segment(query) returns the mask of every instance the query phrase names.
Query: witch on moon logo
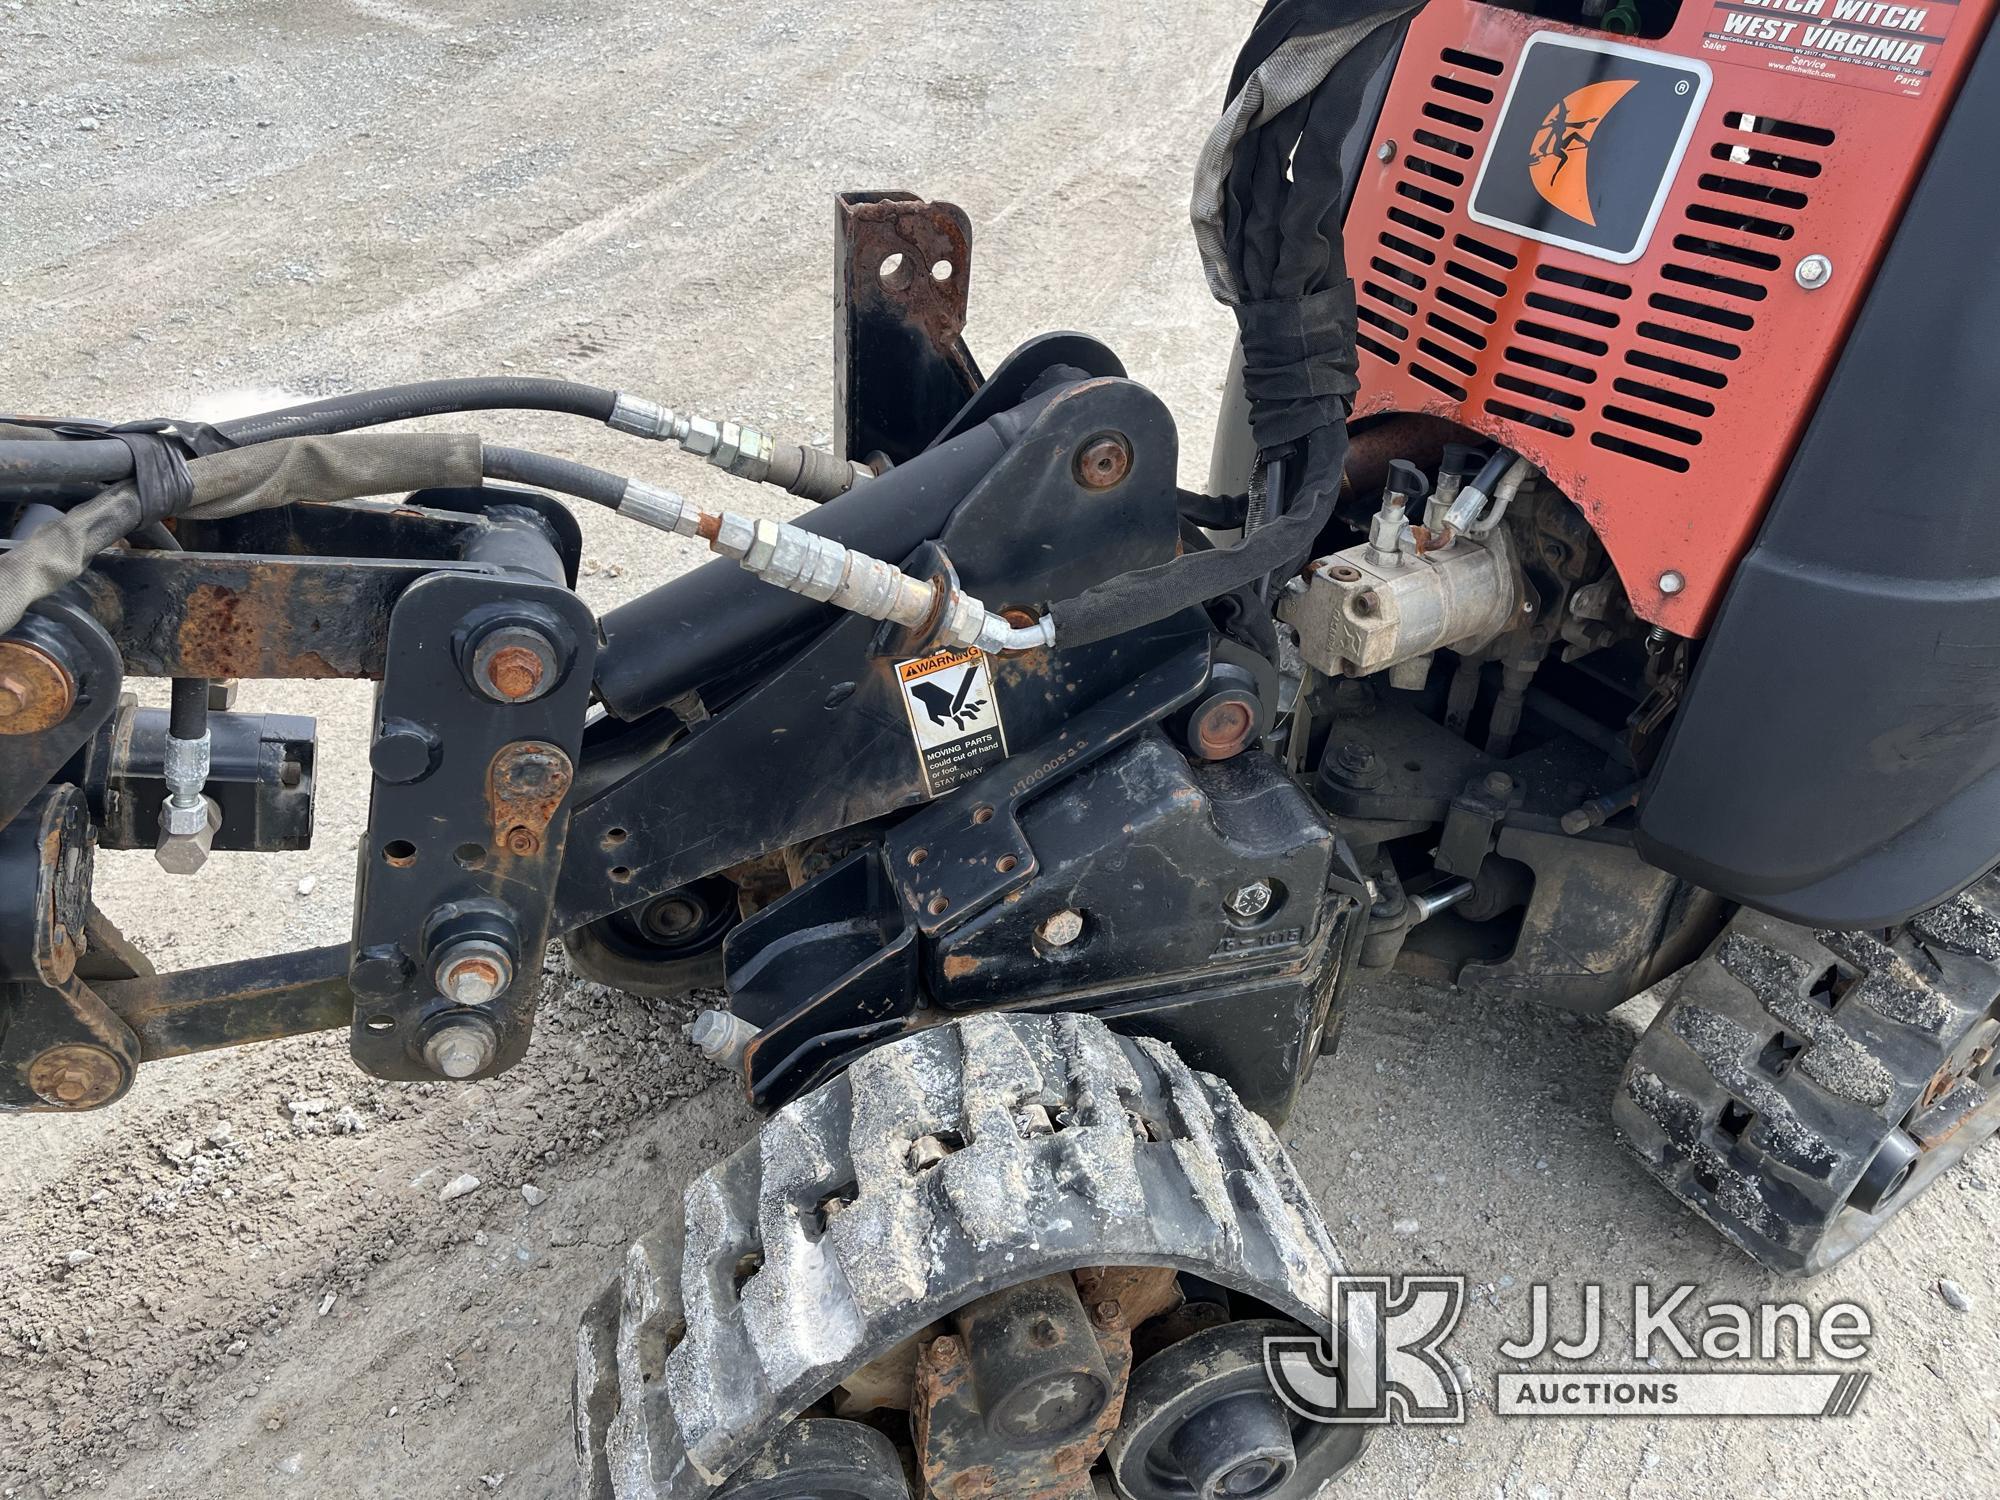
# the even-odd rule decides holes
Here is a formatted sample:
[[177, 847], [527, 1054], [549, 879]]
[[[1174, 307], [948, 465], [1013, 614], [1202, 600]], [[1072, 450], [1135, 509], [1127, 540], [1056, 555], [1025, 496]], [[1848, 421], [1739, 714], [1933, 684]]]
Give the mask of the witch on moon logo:
[[1636, 84], [1636, 80], [1616, 79], [1588, 85], [1565, 95], [1545, 117], [1528, 161], [1530, 178], [1539, 194], [1550, 204], [1588, 225], [1597, 224], [1588, 189], [1589, 162], [1587, 153], [1597, 126]]
[[1680, 165], [1710, 83], [1705, 63], [1659, 50], [1543, 31], [1530, 37], [1518, 58], [1490, 145], [1482, 159], [1468, 209], [1473, 220], [1606, 260], [1627, 264], [1643, 255]]

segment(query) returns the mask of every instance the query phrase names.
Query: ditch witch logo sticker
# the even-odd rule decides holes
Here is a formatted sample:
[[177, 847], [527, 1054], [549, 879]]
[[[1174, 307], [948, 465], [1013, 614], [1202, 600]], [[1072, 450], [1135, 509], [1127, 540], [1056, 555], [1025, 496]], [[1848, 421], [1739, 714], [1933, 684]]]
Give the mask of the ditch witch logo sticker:
[[1006, 756], [1006, 742], [986, 656], [975, 649], [957, 648], [897, 664], [897, 673], [930, 793], [936, 797], [991, 762]]
[[1528, 161], [1529, 176], [1537, 192], [1550, 204], [1593, 228], [1597, 222], [1588, 191], [1588, 149], [1597, 125], [1636, 84], [1632, 79], [1616, 79], [1588, 85], [1564, 96], [1546, 116]]
[[[1604, 1288], [1585, 1284], [1573, 1337], [1563, 1337], [1555, 1326], [1548, 1285], [1531, 1286], [1528, 1330], [1497, 1348], [1509, 1367], [1498, 1373], [1493, 1408], [1498, 1416], [1784, 1417], [1845, 1416], [1856, 1410], [1872, 1376], [1850, 1365], [1866, 1356], [1874, 1328], [1865, 1307], [1840, 1301], [1817, 1311], [1797, 1302], [1695, 1306], [1692, 1284], [1661, 1293], [1643, 1282], [1630, 1289], [1630, 1358], [1646, 1368], [1606, 1369], [1580, 1362], [1624, 1355], [1605, 1338]], [[1344, 1275], [1333, 1278], [1330, 1312], [1339, 1340], [1333, 1347], [1312, 1336], [1278, 1336], [1265, 1340], [1264, 1369], [1274, 1394], [1297, 1416], [1328, 1424], [1461, 1424], [1466, 1418], [1471, 1372], [1444, 1350], [1466, 1307], [1466, 1277]], [[1706, 1369], [1677, 1369], [1666, 1360], [1708, 1360]]]
[[1629, 263], [1643, 254], [1672, 184], [1709, 86], [1709, 69], [1702, 63], [1614, 43], [1537, 32], [1524, 47], [1468, 207], [1472, 219], [1612, 262]]

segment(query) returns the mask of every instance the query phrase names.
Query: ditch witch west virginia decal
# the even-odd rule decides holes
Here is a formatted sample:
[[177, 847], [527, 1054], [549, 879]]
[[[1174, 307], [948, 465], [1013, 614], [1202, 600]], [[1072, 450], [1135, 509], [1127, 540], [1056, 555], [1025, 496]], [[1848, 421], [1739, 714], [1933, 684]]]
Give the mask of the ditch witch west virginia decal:
[[1608, 42], [1538, 32], [1524, 46], [1496, 129], [1475, 184], [1469, 212], [1478, 221], [1613, 262], [1628, 263], [1643, 255], [1709, 88], [1710, 72], [1703, 63]]

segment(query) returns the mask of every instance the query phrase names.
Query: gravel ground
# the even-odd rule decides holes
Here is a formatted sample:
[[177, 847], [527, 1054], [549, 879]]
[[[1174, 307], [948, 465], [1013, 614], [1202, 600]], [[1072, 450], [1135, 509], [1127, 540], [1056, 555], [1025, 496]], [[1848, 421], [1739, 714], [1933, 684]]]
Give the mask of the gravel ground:
[[[905, 186], [964, 204], [978, 232], [970, 339], [989, 362], [1030, 333], [1070, 325], [1105, 336], [1184, 421], [1186, 480], [1202, 480], [1228, 320], [1206, 297], [1183, 217], [1189, 168], [1251, 10], [1115, 0], [654, 5], [503, 0], [0, 0], [0, 405], [138, 418], [253, 386], [316, 394], [423, 376], [523, 370], [620, 385], [822, 440], [830, 423], [829, 197], [837, 188]], [[127, 1101], [85, 1120], [15, 1119], [0, 1157], [0, 1496], [553, 1496], [569, 1492], [568, 1334], [626, 1240], [754, 1122], [680, 1037], [686, 1014], [556, 973], [529, 1060], [503, 1079], [470, 1087], [381, 1085], [352, 1071], [338, 1036], [151, 1066]], [[1608, 1138], [1607, 1097], [1649, 1002], [1597, 1019], [1475, 1004], [1411, 985], [1358, 993], [1343, 1054], [1321, 1069], [1287, 1135], [1355, 1267], [1464, 1271], [1478, 1287], [1454, 1351], [1490, 1398], [1500, 1339], [1524, 1329], [1527, 1284], [1548, 1279], [1567, 1308], [1581, 1280], [1700, 1284], [1700, 1300], [1788, 1294], [1649, 1185]], [[1941, 1497], [1992, 1495], [2000, 1442], [2000, 1158], [1991, 1147], [1899, 1221], [1860, 1262], [1798, 1293], [1816, 1305], [1857, 1298], [1874, 1313], [1873, 1383], [1857, 1416], [1837, 1422], [1500, 1421], [1479, 1405], [1463, 1430], [1390, 1432], [1342, 1492], [1447, 1497], [1864, 1495], [1891, 1485]], [[164, 882], [145, 855], [106, 855], [100, 899], [165, 968], [344, 939], [363, 801], [364, 688], [249, 684], [240, 706], [319, 715], [323, 773], [316, 848], [286, 857], [220, 856], [195, 880]], [[692, 562], [677, 544], [589, 515], [585, 595], [602, 609]], [[573, 422], [493, 419], [488, 436], [654, 473], [709, 501], [728, 483]], [[1943, 1301], [1941, 1277], [1964, 1289], [1969, 1311]], [[783, 504], [727, 486], [737, 507]]]

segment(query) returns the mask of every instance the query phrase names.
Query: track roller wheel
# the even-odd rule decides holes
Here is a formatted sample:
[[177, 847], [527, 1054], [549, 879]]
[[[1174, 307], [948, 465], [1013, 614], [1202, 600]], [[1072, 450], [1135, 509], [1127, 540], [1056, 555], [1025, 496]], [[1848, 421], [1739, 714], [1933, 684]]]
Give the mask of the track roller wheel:
[[1687, 970], [1635, 1050], [1614, 1100], [1614, 1120], [1627, 1142], [1665, 1186], [1768, 1268], [1786, 1275], [1817, 1275], [1854, 1252], [1943, 1173], [2000, 1127], [2000, 878], [1992, 877], [1887, 935], [1810, 931], [1749, 910], [1738, 913], [1709, 953]]
[[1274, 1319], [1236, 1322], [1194, 1334], [1151, 1357], [1132, 1374], [1121, 1422], [1106, 1451], [1112, 1477], [1124, 1500], [1307, 1500], [1358, 1458], [1366, 1438], [1362, 1427], [1312, 1423], [1292, 1413], [1271, 1389], [1264, 1362], [1265, 1339], [1300, 1335], [1299, 1326]]
[[701, 990], [719, 988], [724, 982], [723, 941], [738, 921], [738, 893], [735, 884], [721, 877], [709, 877], [671, 891], [572, 931], [562, 941], [573, 966], [591, 980], [628, 993], [675, 1000]]
[[[785, 1106], [752, 1141], [691, 1183], [682, 1206], [629, 1248], [623, 1276], [592, 1305], [579, 1330], [576, 1431], [588, 1500], [700, 1500], [850, 1493], [810, 1476], [840, 1418], [864, 1424], [833, 1442], [890, 1442], [917, 1492], [938, 1499], [1088, 1500], [1135, 1392], [1164, 1377], [1134, 1375], [1210, 1334], [1228, 1334], [1260, 1378], [1263, 1332], [1325, 1329], [1331, 1277], [1340, 1269], [1329, 1237], [1274, 1133], [1216, 1078], [1194, 1072], [1163, 1042], [1120, 1036], [1086, 1015], [987, 1014], [938, 1025], [860, 1056], [843, 1075]], [[1308, 1494], [1305, 1475], [1334, 1473], [1360, 1451], [1364, 1430], [1291, 1435], [1288, 1423], [1269, 1423], [1272, 1490], [1215, 1488], [1264, 1480], [1239, 1460], [1178, 1495]], [[1170, 1424], [1175, 1433], [1205, 1416], [1192, 1410]]]
[[718, 1500], [908, 1500], [909, 1489], [895, 1444], [881, 1433], [858, 1422], [807, 1418], [791, 1424], [764, 1451], [746, 1463], [721, 1491]]

